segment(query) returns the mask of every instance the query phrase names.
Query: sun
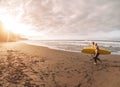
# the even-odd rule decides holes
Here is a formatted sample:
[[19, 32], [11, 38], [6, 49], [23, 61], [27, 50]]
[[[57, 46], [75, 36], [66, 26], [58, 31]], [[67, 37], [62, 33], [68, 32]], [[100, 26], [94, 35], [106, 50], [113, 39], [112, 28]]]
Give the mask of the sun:
[[29, 31], [30, 26], [29, 25], [18, 22], [19, 21], [14, 18], [10, 16], [2, 16], [0, 19], [1, 20], [6, 31], [10, 31], [16, 34], [23, 35], [30, 35], [31, 33], [30, 29]]

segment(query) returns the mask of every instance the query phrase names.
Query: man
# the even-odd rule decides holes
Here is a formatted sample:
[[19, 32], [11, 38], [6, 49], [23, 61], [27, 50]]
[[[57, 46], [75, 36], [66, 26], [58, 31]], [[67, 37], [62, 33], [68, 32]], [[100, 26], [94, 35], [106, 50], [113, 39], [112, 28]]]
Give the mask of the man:
[[[94, 50], [95, 48], [95, 42], [92, 42], [91, 48], [92, 47]], [[95, 55], [96, 54], [91, 54], [92, 59], [89, 60], [93, 60]]]
[[95, 42], [92, 42], [92, 48], [95, 48]]
[[98, 47], [97, 43], [95, 43], [95, 48], [94, 46], [95, 50], [95, 54], [94, 59], [94, 64], [97, 64], [97, 60], [101, 62], [102, 64], [102, 61], [98, 58], [100, 53], [99, 52], [99, 45]]

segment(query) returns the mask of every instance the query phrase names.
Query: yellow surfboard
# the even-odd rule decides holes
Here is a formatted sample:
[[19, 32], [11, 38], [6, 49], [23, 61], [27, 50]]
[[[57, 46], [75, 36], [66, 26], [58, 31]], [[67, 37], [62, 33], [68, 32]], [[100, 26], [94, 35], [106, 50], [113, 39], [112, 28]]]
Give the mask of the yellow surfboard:
[[[84, 47], [81, 51], [83, 53], [92, 54], [96, 53], [95, 52], [94, 48], [90, 47]], [[104, 55], [111, 54], [111, 51], [103, 48], [100, 48], [99, 51], [99, 53]]]

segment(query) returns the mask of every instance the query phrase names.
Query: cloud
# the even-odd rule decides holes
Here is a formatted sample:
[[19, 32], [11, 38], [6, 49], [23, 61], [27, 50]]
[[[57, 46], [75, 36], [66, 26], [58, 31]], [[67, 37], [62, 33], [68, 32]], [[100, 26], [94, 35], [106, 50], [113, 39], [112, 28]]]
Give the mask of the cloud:
[[[1, 8], [7, 9], [8, 13], [15, 16], [22, 22], [30, 24], [36, 27], [36, 31], [41, 32], [45, 32], [43, 33], [49, 36], [54, 37], [54, 36], [64, 38], [63, 35], [66, 34], [65, 37], [67, 38], [71, 38], [70, 34], [71, 35], [76, 38], [82, 37], [83, 38], [89, 38], [89, 37], [94, 39], [96, 35], [100, 34], [104, 36], [107, 31], [109, 35], [105, 38], [118, 38], [120, 39], [120, 35], [116, 36], [112, 35], [112, 37], [108, 37], [111, 35], [111, 32], [116, 32], [117, 30], [120, 34], [120, 10], [119, 12], [120, 4], [120, 0], [76, 0], [77, 1], [73, 0], [26, 0], [22, 1], [14, 0], [1, 0], [0, 2]], [[98, 39], [104, 38], [105, 37], [99, 37]], [[92, 37], [90, 36], [88, 35], [92, 35]]]

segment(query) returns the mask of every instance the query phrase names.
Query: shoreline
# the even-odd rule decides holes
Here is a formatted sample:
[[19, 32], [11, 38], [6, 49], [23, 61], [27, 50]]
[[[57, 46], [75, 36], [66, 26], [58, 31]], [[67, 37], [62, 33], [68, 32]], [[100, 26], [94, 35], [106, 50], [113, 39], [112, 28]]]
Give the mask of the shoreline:
[[[42, 45], [37, 44], [33, 43], [35, 44], [31, 43], [24, 43], [22, 44], [27, 44], [28, 45], [41, 47], [46, 47], [50, 49], [63, 51], [72, 52], [81, 53], [82, 48], [86, 47], [84, 46], [80, 47], [80, 50], [79, 51], [69, 50], [63, 48], [59, 48], [55, 47]], [[120, 51], [116, 51], [116, 52], [113, 51], [112, 53], [112, 50], [110, 55], [118, 55], [119, 56], [120, 55]], [[101, 47], [104, 48], [106, 47]], [[44, 40], [43, 39], [43, 41], [44, 41]], [[46, 40], [45, 39], [45, 41], [46, 41]], [[51, 41], [51, 40], [50, 39], [50, 41]], [[53, 41], [54, 41], [54, 40], [53, 39]]]
[[[80, 49], [80, 51], [75, 51], [62, 49], [49, 47], [48, 46], [44, 46], [36, 45], [28, 44], [24, 43], [27, 45], [40, 47], [45, 47], [52, 50], [60, 51], [71, 52], [76, 53], [80, 53], [84, 54], [86, 53], [82, 53]], [[120, 51], [118, 52], [117, 53], [115, 52], [110, 52], [112, 53], [108, 55], [116, 55], [120, 56], [119, 52], [120, 53]], [[90, 54], [85, 54], [88, 55], [92, 55]]]
[[0, 85], [4, 87], [17, 87], [15, 86], [22, 87], [119, 87], [120, 85], [119, 80], [120, 82], [120, 56], [116, 55], [101, 55], [100, 57], [103, 62], [103, 64], [98, 63], [98, 65], [94, 65], [92, 60], [91, 62], [90, 59], [90, 55], [85, 54], [81, 53], [71, 52], [58, 50], [47, 48], [49, 47], [36, 46], [30, 45], [14, 42], [9, 42], [11, 43], [6, 43], [0, 44]]

